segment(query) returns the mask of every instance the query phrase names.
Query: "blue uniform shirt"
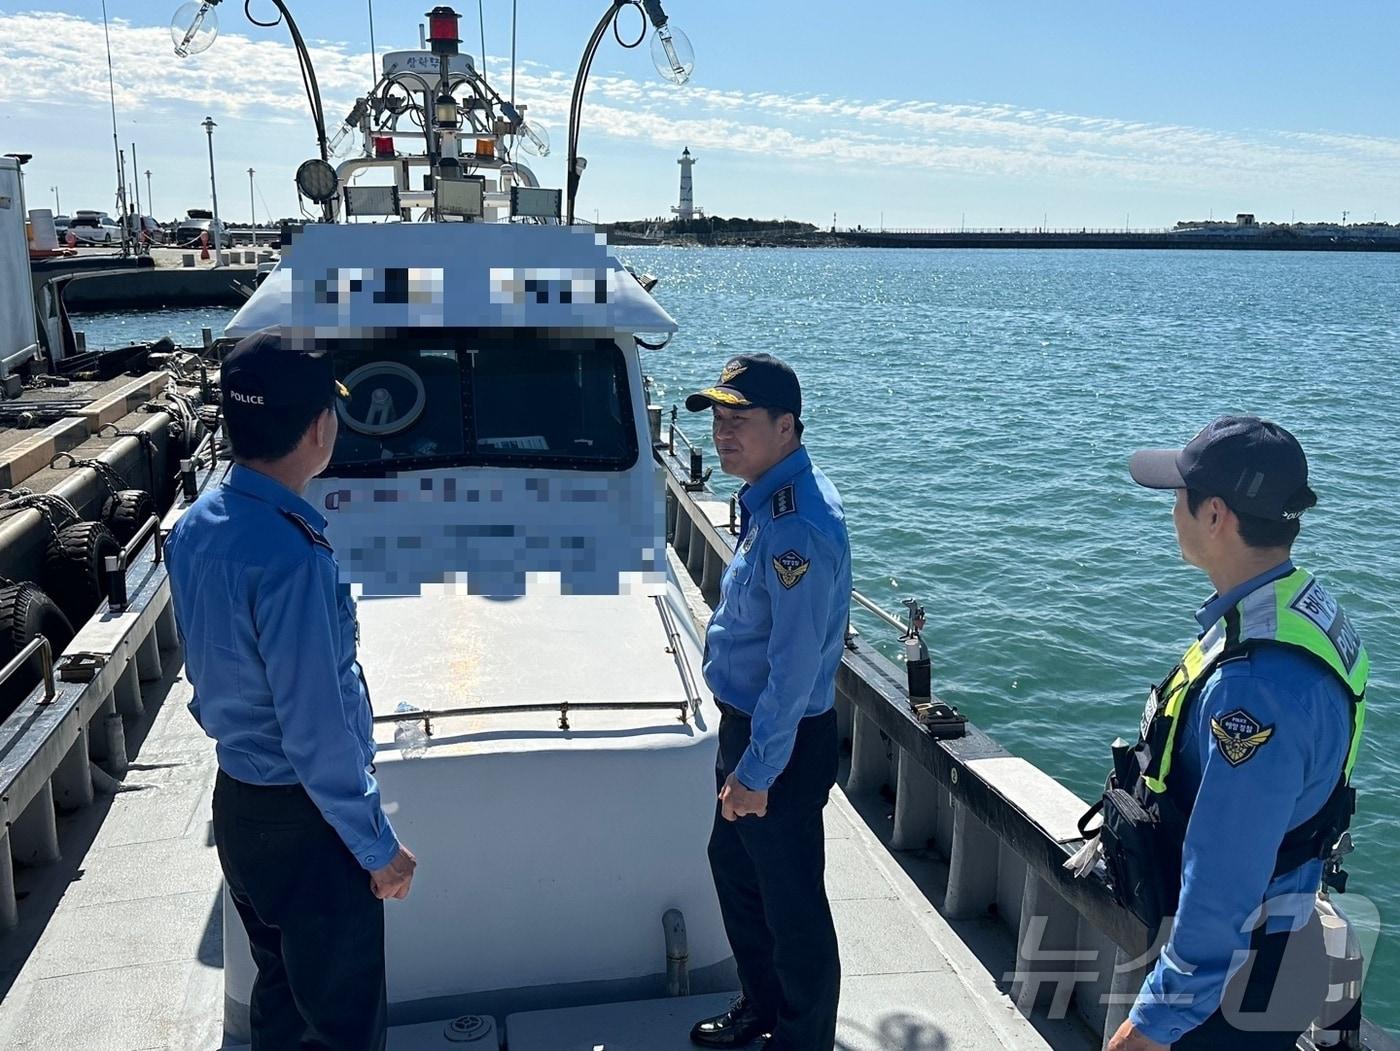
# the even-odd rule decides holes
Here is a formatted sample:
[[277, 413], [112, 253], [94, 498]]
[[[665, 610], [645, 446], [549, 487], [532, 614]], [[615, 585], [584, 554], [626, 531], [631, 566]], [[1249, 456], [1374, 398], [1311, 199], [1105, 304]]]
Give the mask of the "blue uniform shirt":
[[827, 711], [834, 706], [835, 677], [843, 649], [852, 586], [849, 545], [840, 498], [827, 478], [813, 466], [805, 448], [800, 447], [739, 493], [741, 526], [738, 548], [722, 579], [719, 602], [707, 629], [703, 676], [716, 698], [752, 716], [751, 741], [734, 774], [750, 790], [767, 790], [788, 765], [800, 719]]
[[165, 547], [175, 613], [184, 642], [187, 673], [195, 692], [188, 708], [215, 744], [220, 768], [231, 777], [256, 786], [300, 783], [364, 869], [373, 871], [389, 863], [399, 849], [395, 834], [382, 810], [376, 780], [367, 770], [374, 754], [371, 710], [356, 653], [358, 625], [348, 586], [339, 584], [335, 555], [322, 534], [327, 522], [311, 505], [278, 482], [250, 468], [235, 465], [225, 481], [202, 495], [173, 528]]
[[[1299, 930], [1309, 919], [1323, 864], [1315, 860], [1270, 881], [1283, 834], [1317, 814], [1339, 780], [1350, 743], [1350, 697], [1342, 682], [1317, 659], [1284, 646], [1267, 646], [1221, 664], [1207, 680], [1181, 727], [1168, 791], [1191, 808], [1184, 847], [1181, 898], [1170, 939], [1146, 979], [1129, 1017], [1137, 1029], [1152, 1040], [1169, 1045], [1206, 1020], [1219, 1005], [1228, 979], [1246, 962], [1251, 932], [1263, 904], [1268, 901], [1267, 931]], [[1262, 726], [1274, 726], [1271, 738], [1237, 766], [1225, 760], [1210, 732], [1210, 719], [1243, 709]], [[1287, 561], [1222, 595], [1213, 596], [1196, 615], [1205, 631], [1248, 594], [1294, 571]]]

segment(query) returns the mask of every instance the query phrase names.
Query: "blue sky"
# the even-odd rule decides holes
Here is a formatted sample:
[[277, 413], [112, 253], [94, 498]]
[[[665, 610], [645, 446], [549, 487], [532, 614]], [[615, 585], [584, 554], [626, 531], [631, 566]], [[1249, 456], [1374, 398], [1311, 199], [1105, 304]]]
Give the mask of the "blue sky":
[[[692, 85], [677, 90], [658, 80], [645, 48], [625, 52], [608, 36], [595, 66], [581, 148], [591, 162], [580, 193], [579, 214], [606, 220], [662, 214], [676, 200], [677, 156], [685, 145], [697, 156], [696, 201], [712, 212], [868, 226], [1164, 226], [1182, 218], [1251, 211], [1270, 219], [1400, 219], [1400, 66], [1387, 58], [1388, 42], [1400, 35], [1400, 5], [1384, 3], [1015, 2], [854, 4], [832, 0], [668, 0], [668, 13], [693, 41], [698, 61]], [[257, 213], [296, 214], [291, 173], [315, 148], [284, 30], [253, 27], [236, 0], [220, 5], [221, 37], [209, 52], [182, 62], [171, 54], [164, 0], [109, 0], [117, 74], [119, 139], [151, 170], [156, 212], [162, 218], [209, 203], [207, 156], [200, 119], [214, 116], [221, 211], [233, 221], [246, 221], [250, 206], [247, 167], [254, 167]], [[33, 152], [27, 183], [32, 204], [51, 204], [57, 183], [65, 210], [112, 207], [114, 176], [99, 2], [17, 6], [0, 2], [0, 152]], [[604, 0], [519, 0], [519, 95], [552, 133], [556, 151], [536, 168], [546, 185], [562, 183], [564, 116], [573, 68]], [[340, 116], [369, 83], [368, 20], [364, 0], [293, 0], [292, 8], [313, 47], [330, 116]], [[378, 48], [413, 46], [425, 4], [377, 0], [375, 19]], [[485, 0], [488, 70], [503, 91], [508, 80], [510, 0]], [[478, 52], [477, 4], [461, 3], [464, 45]], [[265, 18], [272, 5], [254, 0], [254, 11]]]

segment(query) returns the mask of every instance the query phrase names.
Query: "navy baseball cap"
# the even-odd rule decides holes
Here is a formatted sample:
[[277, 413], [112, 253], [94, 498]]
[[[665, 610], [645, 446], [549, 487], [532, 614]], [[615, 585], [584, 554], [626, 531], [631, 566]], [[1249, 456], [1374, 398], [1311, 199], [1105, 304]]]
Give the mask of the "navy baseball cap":
[[1158, 489], [1188, 489], [1210, 496], [1220, 497], [1234, 512], [1269, 520], [1294, 519], [1317, 501], [1308, 484], [1308, 464], [1303, 449], [1293, 434], [1274, 422], [1250, 415], [1222, 416], [1205, 427], [1182, 449], [1140, 450], [1130, 458], [1129, 473], [1140, 486]]
[[348, 390], [335, 378], [332, 355], [308, 341], [286, 338], [276, 327], [258, 331], [238, 342], [223, 360], [220, 373], [223, 413], [251, 423], [279, 414], [329, 408], [337, 397], [348, 397]]
[[725, 364], [717, 384], [687, 396], [686, 408], [693, 412], [701, 411], [716, 404], [738, 408], [766, 407], [793, 413], [795, 417], [800, 417], [802, 402], [800, 384], [794, 371], [785, 363], [772, 355], [762, 353], [737, 356]]

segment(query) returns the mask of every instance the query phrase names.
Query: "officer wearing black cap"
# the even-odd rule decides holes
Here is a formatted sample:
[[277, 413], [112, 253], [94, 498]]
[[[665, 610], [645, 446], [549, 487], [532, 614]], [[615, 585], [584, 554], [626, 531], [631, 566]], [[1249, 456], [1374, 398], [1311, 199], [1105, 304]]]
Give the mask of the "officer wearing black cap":
[[718, 605], [708, 626], [703, 673], [721, 708], [716, 782], [719, 793], [708, 854], [727, 933], [736, 961], [743, 993], [726, 1013], [695, 1024], [691, 1041], [705, 1047], [741, 1047], [768, 1033], [767, 1051], [832, 1051], [841, 978], [836, 937], [825, 889], [822, 811], [837, 774], [838, 742], [834, 695], [852, 589], [849, 545], [840, 498], [801, 444], [801, 390], [790, 367], [766, 354], [739, 355], [726, 364], [717, 384], [687, 398], [689, 411], [712, 410], [713, 438], [723, 471], [745, 480], [738, 494], [740, 527], [735, 554], [723, 577]]
[[343, 1051], [381, 1051], [387, 1020], [382, 899], [408, 895], [416, 860], [399, 842], [384, 812], [370, 767], [374, 749], [369, 699], [356, 655], [357, 621], [348, 588], [340, 584], [334, 551], [324, 535], [326, 520], [300, 494], [330, 461], [337, 434], [336, 397], [345, 395], [327, 356], [267, 329], [239, 342], [222, 363], [221, 375], [223, 424], [236, 462], [222, 483], [207, 490], [182, 516], [165, 544], [175, 613], [185, 646], [187, 674], [195, 692], [189, 710], [215, 743], [219, 767], [213, 799], [213, 834], [227, 886], [244, 927], [258, 972], [251, 998], [252, 1048], [263, 1051], [315, 1046]]
[[1176, 490], [1174, 518], [1183, 559], [1205, 571], [1216, 590], [1197, 613], [1198, 637], [1169, 674], [1151, 691], [1135, 749], [1118, 757], [1110, 791], [1104, 795], [1100, 845], [1116, 896], [1150, 926], [1169, 924], [1169, 939], [1109, 1046], [1112, 1051], [1151, 1051], [1158, 1048], [1290, 1048], [1320, 1010], [1327, 986], [1325, 958], [1314, 902], [1331, 849], [1349, 823], [1355, 799], [1350, 782], [1365, 713], [1368, 656], [1346, 612], [1317, 579], [1290, 561], [1302, 514], [1315, 504], [1305, 454], [1293, 435], [1277, 424], [1251, 416], [1226, 416], [1208, 425], [1182, 449], [1141, 451], [1131, 458], [1130, 475], [1143, 487]]

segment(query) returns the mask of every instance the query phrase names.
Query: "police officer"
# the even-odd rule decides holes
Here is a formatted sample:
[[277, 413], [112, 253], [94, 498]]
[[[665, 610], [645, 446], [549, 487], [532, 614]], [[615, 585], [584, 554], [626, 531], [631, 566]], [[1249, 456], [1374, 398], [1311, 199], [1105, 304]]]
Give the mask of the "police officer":
[[257, 1051], [312, 1047], [351, 1051], [384, 1048], [387, 1011], [384, 956], [383, 899], [408, 895], [416, 859], [398, 840], [381, 807], [378, 788], [369, 768], [374, 749], [370, 706], [356, 655], [357, 624], [352, 599], [339, 577], [323, 516], [300, 495], [329, 462], [337, 433], [336, 399], [346, 391], [335, 379], [330, 358], [263, 330], [237, 344], [222, 365], [223, 416], [235, 463], [225, 480], [202, 495], [173, 528], [166, 547], [175, 613], [185, 645], [187, 674], [195, 691], [189, 709], [216, 746], [219, 769], [213, 799], [213, 834], [227, 886], [246, 931], [257, 972], [251, 1000], [252, 1047]]
[[[1133, 455], [1129, 471], [1140, 486], [1176, 490], [1174, 518], [1183, 559], [1205, 572], [1217, 590], [1196, 614], [1201, 636], [1151, 696], [1135, 754], [1133, 794], [1158, 820], [1153, 860], [1162, 884], [1163, 912], [1176, 911], [1168, 942], [1144, 982], [1128, 1017], [1108, 1045], [1114, 1051], [1162, 1048], [1290, 1049], [1321, 1007], [1328, 982], [1320, 929], [1313, 909], [1326, 855], [1348, 823], [1355, 798], [1349, 784], [1363, 721], [1368, 657], [1347, 615], [1320, 582], [1290, 560], [1302, 513], [1316, 503], [1303, 450], [1290, 432], [1254, 416], [1226, 416], [1211, 423], [1181, 450], [1146, 450]], [[1143, 886], [1153, 881], [1141, 873], [1120, 882]], [[1119, 828], [1126, 839], [1135, 834], [1126, 823]], [[1109, 850], [1110, 874], [1119, 861]]]
[[847, 625], [851, 586], [849, 544], [839, 495], [802, 446], [801, 393], [797, 377], [787, 365], [766, 353], [740, 356], [726, 364], [717, 384], [687, 398], [689, 411], [712, 410], [713, 439], [724, 472], [742, 478], [738, 546], [721, 584], [720, 600], [707, 629], [703, 674], [721, 709], [716, 783], [720, 793], [708, 852], [726, 930], [736, 961], [743, 993], [725, 1014], [696, 1023], [691, 1041], [704, 1047], [740, 1047], [769, 1032], [768, 1051], [830, 1051], [834, 1047], [840, 971], [836, 937], [824, 886], [824, 838], [822, 812], [838, 770], [838, 739], [833, 689]]

